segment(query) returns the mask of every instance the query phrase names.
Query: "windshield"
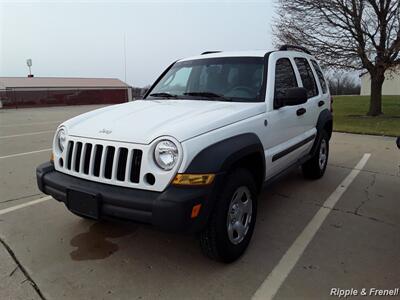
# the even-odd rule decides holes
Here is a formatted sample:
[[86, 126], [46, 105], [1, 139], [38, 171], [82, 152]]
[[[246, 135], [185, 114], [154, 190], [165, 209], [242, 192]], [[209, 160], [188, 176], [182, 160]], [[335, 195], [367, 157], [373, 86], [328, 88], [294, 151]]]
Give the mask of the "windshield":
[[165, 98], [182, 99], [217, 100], [222, 101], [253, 102], [265, 101], [262, 98], [262, 89], [264, 77], [264, 59], [261, 57], [227, 57], [223, 58], [216, 58], [202, 59], [178, 62], [173, 65], [150, 92], [147, 99]]

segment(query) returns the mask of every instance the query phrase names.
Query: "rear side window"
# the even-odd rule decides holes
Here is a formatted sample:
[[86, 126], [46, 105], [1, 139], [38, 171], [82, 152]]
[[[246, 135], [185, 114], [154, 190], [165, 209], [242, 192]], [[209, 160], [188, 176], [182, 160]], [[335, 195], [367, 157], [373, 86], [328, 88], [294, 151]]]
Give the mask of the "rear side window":
[[308, 62], [305, 58], [295, 58], [295, 62], [300, 74], [301, 79], [303, 84], [303, 86], [307, 91], [308, 98], [314, 97], [314, 96], [318, 95], [318, 92], [316, 83], [311, 67]]
[[317, 76], [321, 85], [323, 94], [325, 94], [327, 91], [327, 86], [321, 69], [318, 64], [315, 60], [311, 60], [312, 63], [315, 70], [317, 74]]
[[281, 58], [276, 61], [275, 77], [275, 89], [274, 94], [275, 98], [278, 98], [282, 97], [287, 89], [295, 87], [299, 87], [298, 86], [295, 74], [291, 63], [289, 59], [287, 58]]

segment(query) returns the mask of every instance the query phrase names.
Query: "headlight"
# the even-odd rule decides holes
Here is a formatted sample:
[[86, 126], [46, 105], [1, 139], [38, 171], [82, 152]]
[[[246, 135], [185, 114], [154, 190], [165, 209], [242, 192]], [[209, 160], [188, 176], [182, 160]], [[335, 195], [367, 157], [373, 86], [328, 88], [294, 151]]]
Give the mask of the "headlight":
[[176, 145], [172, 141], [168, 140], [162, 140], [160, 141], [159, 141], [155, 148], [154, 153], [154, 158], [156, 163], [161, 169], [166, 170], [171, 170], [175, 165], [178, 160], [178, 149]]
[[66, 133], [64, 129], [60, 129], [57, 133], [56, 135], [56, 139], [55, 141], [57, 150], [60, 152], [63, 152], [65, 147], [66, 137]]

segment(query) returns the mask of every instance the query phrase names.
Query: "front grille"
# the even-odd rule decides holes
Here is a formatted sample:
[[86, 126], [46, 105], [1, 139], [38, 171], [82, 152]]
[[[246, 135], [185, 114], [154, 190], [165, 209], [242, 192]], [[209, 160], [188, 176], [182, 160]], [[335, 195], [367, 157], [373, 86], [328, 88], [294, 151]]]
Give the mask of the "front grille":
[[67, 146], [65, 160], [66, 161], [65, 168], [77, 175], [81, 174], [101, 178], [107, 180], [124, 182], [139, 183], [142, 158], [142, 150], [136, 149], [129, 149], [125, 147], [118, 147], [110, 145], [105, 145], [93, 143], [70, 140]]

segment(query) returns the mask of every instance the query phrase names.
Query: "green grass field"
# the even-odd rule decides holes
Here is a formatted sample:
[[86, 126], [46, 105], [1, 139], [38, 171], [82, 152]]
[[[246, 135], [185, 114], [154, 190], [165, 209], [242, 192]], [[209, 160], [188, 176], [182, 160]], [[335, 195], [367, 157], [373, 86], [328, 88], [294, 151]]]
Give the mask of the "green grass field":
[[392, 136], [400, 136], [400, 96], [383, 96], [383, 115], [376, 117], [370, 117], [366, 116], [369, 106], [369, 96], [334, 96], [333, 110], [334, 112], [334, 131], [355, 133]]

